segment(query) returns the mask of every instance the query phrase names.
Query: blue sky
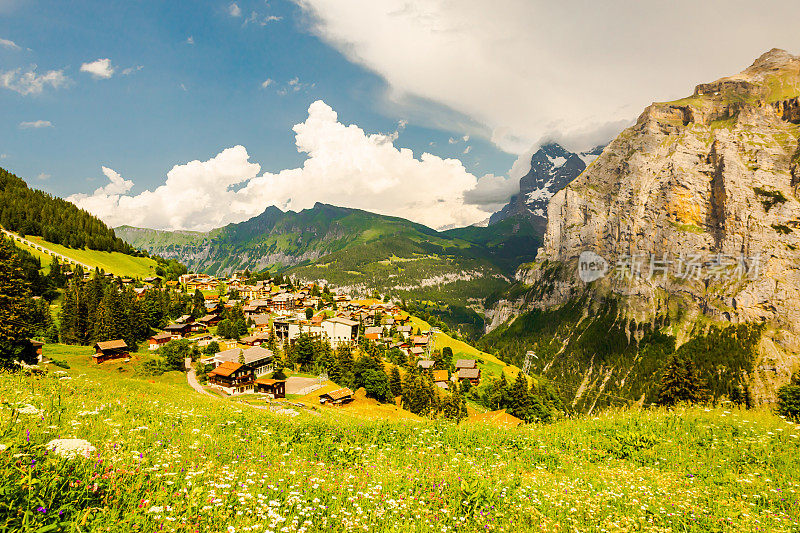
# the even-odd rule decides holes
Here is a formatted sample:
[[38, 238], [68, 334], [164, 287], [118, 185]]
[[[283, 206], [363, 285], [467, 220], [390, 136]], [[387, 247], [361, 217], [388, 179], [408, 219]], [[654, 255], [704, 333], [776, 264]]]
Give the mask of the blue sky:
[[[310, 103], [320, 98], [336, 110], [344, 123], [356, 123], [368, 132], [392, 132], [405, 117], [381, 106], [385, 84], [378, 76], [351, 62], [308, 31], [299, 7], [288, 2], [237, 1], [241, 16], [231, 16], [231, 2], [14, 2], [0, 10], [0, 38], [13, 41], [20, 48], [0, 47], [1, 70], [36, 67], [37, 73], [62, 69], [70, 81], [65, 88], [45, 88], [41, 94], [22, 95], [10, 90], [0, 91], [2, 165], [27, 179], [32, 185], [60, 195], [91, 191], [105, 181], [99, 166], [108, 165], [136, 182], [133, 192], [159, 184], [173, 165], [196, 159], [209, 159], [225, 148], [239, 144], [246, 146], [252, 159], [273, 172], [298, 165], [305, 158], [295, 149], [292, 126], [304, 120]], [[484, 141], [473, 142], [470, 154], [463, 154], [465, 143], [449, 144], [448, 140], [464, 133], [408, 124], [396, 143], [419, 154], [425, 150], [443, 157], [460, 157], [468, 168], [482, 174], [486, 172], [505, 173], [515, 158]], [[79, 70], [81, 64], [108, 57], [115, 72], [110, 79], [97, 79]], [[20, 122], [49, 121], [53, 127], [20, 128]], [[126, 76], [121, 71], [142, 66]], [[273, 80], [267, 88], [261, 86], [266, 79]], [[255, 12], [258, 20], [245, 22]], [[281, 17], [262, 24], [266, 17]]]
[[552, 139], [575, 151], [608, 142], [654, 101], [672, 100], [692, 93], [694, 85], [739, 72], [773, 46], [800, 54], [800, 5], [794, 0], [742, 0], [605, 2], [526, 0], [265, 0], [64, 2], [29, 0], [0, 0], [0, 164], [39, 188], [66, 197], [111, 223], [175, 229], [203, 229], [256, 216], [268, 205], [300, 210], [320, 201], [409, 218], [436, 228], [467, 225], [484, 220], [517, 190], [519, 177], [528, 170], [531, 152]]

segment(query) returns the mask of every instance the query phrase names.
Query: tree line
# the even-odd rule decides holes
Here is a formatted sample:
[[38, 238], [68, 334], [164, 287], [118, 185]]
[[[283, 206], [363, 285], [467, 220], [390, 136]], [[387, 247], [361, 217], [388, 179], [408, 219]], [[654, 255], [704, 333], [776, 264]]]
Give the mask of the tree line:
[[37, 235], [50, 242], [78, 249], [86, 248], [112, 252], [120, 252], [131, 255], [139, 255], [135, 249], [115, 235], [114, 231], [96, 217], [65, 200], [51, 195], [39, 190], [29, 188], [22, 179], [4, 169], [0, 169], [0, 226], [24, 236], [29, 235]]

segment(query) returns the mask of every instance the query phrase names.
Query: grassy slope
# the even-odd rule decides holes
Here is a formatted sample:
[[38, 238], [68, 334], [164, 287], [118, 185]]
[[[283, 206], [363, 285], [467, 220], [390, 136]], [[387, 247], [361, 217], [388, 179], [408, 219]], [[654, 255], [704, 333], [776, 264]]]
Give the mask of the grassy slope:
[[[601, 523], [608, 531], [791, 531], [800, 527], [800, 473], [795, 464], [800, 451], [800, 428], [765, 412], [702, 410], [609, 411], [594, 418], [569, 419], [547, 426], [531, 426], [510, 430], [427, 421], [410, 424], [350, 420], [331, 408], [323, 417], [302, 413], [293, 419], [199, 394], [187, 388], [182, 373], [141, 379], [120, 364], [89, 366], [87, 348], [47, 346], [44, 354], [73, 362], [66, 380], [0, 374], [0, 425], [6, 429], [0, 435], [0, 530], [31, 531], [62, 521], [64, 530], [98, 531], [235, 531], [295, 529], [305, 523], [305, 531], [351, 531], [364, 527], [371, 531], [595, 531]], [[86, 439], [98, 448], [91, 460], [59, 461], [54, 454], [45, 455], [45, 443], [59, 436]], [[12, 409], [27, 406], [28, 413], [15, 416]]]
[[[107, 252], [85, 249], [81, 250], [73, 249], [45, 241], [40, 237], [28, 235], [27, 239], [53, 251], [82, 263], [101, 268], [105, 271], [119, 276], [136, 277], [142, 278], [154, 275], [157, 264], [153, 259], [142, 257], [136, 257], [116, 252]], [[15, 245], [25, 249], [41, 259], [43, 267], [48, 270], [52, 257], [15, 240]]]
[[[499, 377], [502, 371], [506, 374], [507, 379], [511, 380], [515, 379], [520, 370], [518, 367], [506, 363], [491, 354], [481, 351], [474, 347], [462, 341], [453, 338], [442, 332], [437, 332], [435, 339], [435, 349], [441, 349], [448, 346], [453, 350], [454, 360], [461, 359], [476, 359], [484, 377], [488, 374], [494, 377]], [[430, 325], [425, 321], [411, 315], [411, 320], [415, 332], [418, 327], [423, 331], [430, 329]]]

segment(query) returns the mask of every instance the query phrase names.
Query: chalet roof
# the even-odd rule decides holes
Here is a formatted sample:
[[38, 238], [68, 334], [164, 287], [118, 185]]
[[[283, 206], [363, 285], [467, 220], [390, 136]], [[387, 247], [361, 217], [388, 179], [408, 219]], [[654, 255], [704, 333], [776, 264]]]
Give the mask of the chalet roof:
[[37, 348], [42, 346], [45, 344], [42, 342], [34, 340], [30, 340], [30, 342], [32, 346]]
[[417, 355], [424, 353], [424, 349], [420, 347], [414, 347], [410, 348], [410, 350], [411, 353]]
[[177, 319], [176, 318], [176, 323], [183, 323], [190, 319], [192, 317], [189, 315], [182, 315], [182, 316]]
[[258, 384], [270, 386], [273, 386], [278, 383], [285, 383], [285, 380], [280, 380], [264, 378], [260, 378], [255, 380], [255, 383]]
[[270, 303], [266, 300], [260, 299], [254, 299], [249, 302], [249, 305], [257, 308], [260, 307], [269, 307]]
[[365, 328], [364, 334], [367, 335], [373, 334], [377, 334], [382, 335], [383, 333], [383, 328], [380, 326], [372, 326]]
[[524, 422], [520, 419], [515, 417], [507, 413], [505, 409], [478, 414], [471, 416], [463, 421], [467, 423], [484, 423], [498, 427], [507, 428], [516, 427]]
[[240, 338], [240, 342], [244, 344], [248, 344], [253, 342], [266, 340], [268, 337], [266, 334], [257, 332], [251, 335], [244, 337]]
[[338, 323], [349, 326], [357, 326], [358, 322], [348, 319], [341, 317], [333, 317], [335, 318], [327, 319], [328, 322]]
[[269, 315], [265, 314], [261, 315], [256, 315], [252, 317], [251, 318], [256, 326], [261, 326], [270, 324], [269, 323]]
[[164, 328], [165, 330], [166, 331], [182, 331], [187, 328], [190, 324], [173, 323], [168, 325]]
[[446, 369], [442, 370], [433, 370], [432, 375], [433, 373], [433, 378], [434, 382], [445, 382], [449, 379], [448, 375], [448, 371]]
[[274, 354], [271, 350], [260, 347], [253, 347], [245, 349], [234, 348], [217, 353], [215, 356], [216, 361], [234, 362], [238, 363], [240, 355], [244, 355], [245, 364], [249, 364], [266, 359], [272, 359]]
[[236, 362], [229, 361], [225, 361], [209, 373], [221, 376], [228, 377], [240, 369], [242, 365]]
[[455, 366], [458, 370], [461, 368], [468, 369], [476, 368], [477, 364], [475, 360], [471, 359], [460, 359], [456, 361]]
[[480, 376], [480, 369], [474, 368], [461, 368], [458, 372], [458, 379], [478, 379]]
[[208, 322], [217, 318], [217, 315], [213, 314], [208, 314], [197, 320], [199, 322]]
[[120, 339], [116, 339], [118, 340], [102, 341], [95, 344], [95, 348], [99, 348], [101, 350], [126, 349], [129, 348], [128, 347], [124, 340]]
[[352, 396], [353, 392], [348, 388], [344, 388], [335, 390], [320, 396], [326, 396], [330, 397], [334, 401], [342, 399], [347, 397]]
[[157, 341], [160, 340], [171, 339], [172, 337], [169, 333], [165, 332], [161, 332], [149, 338]]
[[434, 364], [434, 360], [420, 360], [417, 362], [417, 366], [422, 367], [420, 368], [427, 369], [432, 368]]
[[412, 328], [412, 326], [410, 325], [403, 325], [405, 326], [401, 326], [397, 327], [397, 331], [402, 332], [411, 332]]
[[425, 336], [414, 336], [413, 339], [413, 343], [416, 344], [427, 344], [429, 339]]

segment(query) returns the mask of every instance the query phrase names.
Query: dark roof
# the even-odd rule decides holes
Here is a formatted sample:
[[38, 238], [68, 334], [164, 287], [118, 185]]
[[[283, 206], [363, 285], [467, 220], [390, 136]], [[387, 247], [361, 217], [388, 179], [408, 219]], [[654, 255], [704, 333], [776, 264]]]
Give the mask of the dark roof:
[[168, 325], [164, 328], [166, 330], [164, 331], [169, 331], [174, 330], [181, 331], [185, 329], [190, 325], [188, 324], [173, 323]]

